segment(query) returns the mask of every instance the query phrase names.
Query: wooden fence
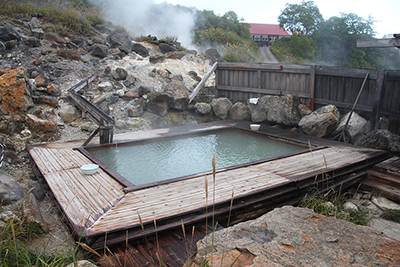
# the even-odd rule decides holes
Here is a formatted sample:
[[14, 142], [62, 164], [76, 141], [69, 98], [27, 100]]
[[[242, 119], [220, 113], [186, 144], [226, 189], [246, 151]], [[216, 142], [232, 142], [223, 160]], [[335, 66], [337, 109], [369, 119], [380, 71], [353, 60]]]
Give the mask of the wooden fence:
[[261, 64], [239, 63], [218, 63], [215, 81], [216, 97], [226, 96], [232, 101], [245, 101], [250, 98], [256, 98], [265, 95], [280, 95], [291, 94], [299, 97], [303, 104], [308, 105], [312, 110], [328, 104], [335, 104], [343, 115], [350, 111], [356, 99], [363, 82], [368, 73], [368, 78], [356, 106], [355, 111], [371, 122], [374, 127], [378, 129], [381, 118], [389, 119], [389, 131], [400, 135], [400, 71], [371, 70], [324, 66], [284, 64]]

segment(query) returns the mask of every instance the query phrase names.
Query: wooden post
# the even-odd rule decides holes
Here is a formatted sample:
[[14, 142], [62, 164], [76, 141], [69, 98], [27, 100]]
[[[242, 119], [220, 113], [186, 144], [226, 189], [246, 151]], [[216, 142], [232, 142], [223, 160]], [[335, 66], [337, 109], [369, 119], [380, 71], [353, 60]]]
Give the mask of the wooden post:
[[309, 102], [309, 107], [311, 110], [312, 111], [314, 110], [314, 106], [315, 88], [315, 77], [316, 67], [315, 65], [311, 65], [310, 68], [309, 86], [310, 99]]
[[113, 126], [101, 126], [99, 127], [100, 131], [99, 135], [100, 141], [99, 139], [100, 144], [108, 144], [113, 142]]
[[218, 62], [216, 62], [207, 73], [199, 83], [190, 95], [189, 98], [189, 103], [191, 102], [200, 90], [203, 87], [205, 83], [214, 72], [217, 68], [218, 64]]
[[385, 71], [383, 70], [379, 70], [375, 88], [374, 93], [374, 100], [372, 113], [371, 118], [371, 123], [375, 130], [379, 129], [380, 105], [382, 94], [384, 81]]

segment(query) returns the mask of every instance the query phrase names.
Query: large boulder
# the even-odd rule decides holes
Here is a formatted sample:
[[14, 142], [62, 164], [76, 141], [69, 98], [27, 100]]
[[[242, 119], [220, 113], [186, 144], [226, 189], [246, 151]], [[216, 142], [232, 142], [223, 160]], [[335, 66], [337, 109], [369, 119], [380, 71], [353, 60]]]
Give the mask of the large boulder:
[[5, 68], [7, 69], [0, 69], [0, 114], [14, 114], [26, 112], [28, 108], [32, 106], [33, 102], [31, 97], [31, 93], [27, 86], [28, 82], [25, 69], [23, 67], [19, 67], [15, 69]]
[[169, 94], [167, 95], [172, 95], [173, 99], [168, 104], [171, 109], [175, 109], [180, 111], [184, 111], [188, 109], [189, 101], [189, 91], [183, 83], [183, 80], [181, 76], [174, 76], [172, 79], [163, 90], [163, 92]]
[[34, 132], [54, 132], [57, 128], [57, 124], [53, 122], [47, 120], [43, 120], [39, 118], [32, 114], [27, 114], [25, 117], [25, 119], [27, 123], [30, 130]]
[[66, 105], [61, 108], [59, 112], [59, 115], [64, 122], [66, 123], [70, 123], [79, 117], [80, 117], [80, 113], [78, 109], [74, 106], [70, 105]]
[[289, 206], [285, 206], [281, 208], [277, 208], [254, 220], [243, 222], [222, 230], [211, 233], [196, 244], [196, 255], [187, 262], [184, 266], [204, 266], [204, 261], [210, 266], [220, 266], [224, 267], [231, 266], [393, 266], [400, 261], [398, 251], [400, 241], [393, 239], [370, 227], [358, 225], [331, 217], [322, 216], [309, 209]]
[[44, 39], [45, 35], [39, 20], [35, 17], [34, 16], [28, 24], [32, 34], [35, 38], [42, 39]]
[[122, 48], [123, 51], [132, 51], [133, 42], [132, 41], [128, 35], [124, 32], [120, 30], [117, 30], [112, 32], [107, 36], [107, 40], [111, 47], [112, 48]]
[[160, 43], [159, 46], [161, 52], [165, 54], [166, 53], [170, 52], [174, 52], [177, 51], [177, 48], [174, 46], [170, 44], [166, 43]]
[[147, 57], [151, 54], [149, 54], [149, 49], [148, 49], [144, 46], [138, 43], [134, 43], [132, 47], [132, 51], [133, 51], [143, 57]]
[[11, 28], [9, 27], [4, 26], [0, 27], [0, 41], [7, 42], [7, 41], [16, 40], [20, 41], [21, 39], [21, 38], [20, 34]]
[[224, 120], [228, 118], [228, 115], [229, 111], [233, 105], [229, 99], [225, 97], [223, 97], [221, 98], [213, 99], [211, 105], [213, 111], [216, 116], [222, 120]]
[[215, 62], [222, 61], [222, 57], [217, 50], [218, 49], [212, 48], [209, 49], [204, 52], [204, 53], [207, 59], [212, 60], [210, 61]]
[[379, 129], [380, 130], [375, 130], [362, 137], [358, 140], [356, 141], [356, 145], [371, 148], [380, 149], [392, 152], [397, 154], [400, 153], [400, 136], [394, 134], [387, 130], [383, 130]]
[[292, 95], [278, 96], [271, 96], [267, 95], [260, 98], [256, 104], [248, 103], [251, 111], [251, 117], [253, 122], [259, 122], [266, 121], [277, 124], [281, 124], [289, 126], [297, 126], [301, 118], [301, 115], [299, 111], [300, 101], [297, 97]]
[[149, 101], [147, 104], [147, 110], [152, 113], [160, 116], [163, 117], [167, 115], [169, 110], [168, 105], [169, 104], [165, 101]]
[[208, 115], [210, 114], [212, 110], [211, 105], [207, 103], [199, 102], [200, 103], [196, 103], [194, 106], [195, 113], [202, 115]]
[[24, 193], [27, 189], [15, 181], [12, 177], [5, 173], [1, 171], [0, 172], [0, 204], [4, 205], [16, 201], [20, 200], [24, 197]]
[[307, 134], [319, 137], [329, 136], [336, 128], [339, 122], [340, 118], [340, 113], [337, 107], [333, 105], [327, 105], [316, 110], [310, 114], [302, 118], [299, 123], [299, 126], [302, 131]]
[[95, 43], [91, 48], [90, 53], [93, 56], [100, 58], [105, 58], [108, 54], [108, 47], [105, 45]]
[[[352, 142], [353, 143], [360, 138], [364, 136], [370, 132], [371, 128], [371, 124], [365, 119], [356, 113], [354, 111], [351, 116], [345, 131], [346, 139], [346, 141]], [[332, 135], [335, 136], [342, 133], [347, 121], [348, 121], [350, 114], [350, 112], [341, 118], [339, 123]]]
[[130, 117], [139, 117], [143, 115], [144, 114], [143, 101], [139, 99], [135, 99], [130, 102], [131, 105], [130, 105], [127, 110], [129, 118]]
[[250, 115], [250, 110], [248, 106], [241, 102], [237, 102], [230, 109], [228, 114], [230, 119], [237, 120], [250, 120], [251, 114]]

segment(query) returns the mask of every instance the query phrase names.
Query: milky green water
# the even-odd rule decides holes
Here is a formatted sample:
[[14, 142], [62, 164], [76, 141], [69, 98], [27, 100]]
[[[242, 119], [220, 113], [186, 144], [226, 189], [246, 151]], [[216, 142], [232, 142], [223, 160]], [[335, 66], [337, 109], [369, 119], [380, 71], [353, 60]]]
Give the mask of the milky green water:
[[279, 141], [243, 131], [235, 130], [228, 130], [204, 135], [192, 136], [171, 140], [166, 140], [134, 145], [125, 146], [119, 145], [120, 146], [104, 149], [87, 149], [91, 154], [114, 170], [135, 185], [140, 185], [148, 183], [195, 174], [212, 170], [212, 160], [214, 153], [216, 158], [216, 169], [223, 168], [300, 151], [305, 149], [305, 147]]

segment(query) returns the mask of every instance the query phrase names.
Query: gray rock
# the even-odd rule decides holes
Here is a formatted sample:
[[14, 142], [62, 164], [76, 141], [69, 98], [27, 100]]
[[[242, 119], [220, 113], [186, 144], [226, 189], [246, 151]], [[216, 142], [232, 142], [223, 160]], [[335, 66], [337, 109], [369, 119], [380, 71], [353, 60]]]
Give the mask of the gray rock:
[[125, 80], [128, 76], [128, 74], [126, 70], [122, 68], [116, 68], [116, 70], [112, 72], [112, 75], [115, 80]]
[[152, 90], [149, 88], [144, 86], [140, 86], [138, 90], [140, 98], [141, 97], [144, 95], [145, 95], [149, 94]]
[[170, 44], [166, 43], [160, 43], [159, 46], [161, 52], [164, 53], [173, 52], [178, 50], [177, 48]]
[[[354, 111], [350, 118], [348, 125], [347, 124], [345, 135], [346, 133], [346, 140], [353, 143], [370, 132], [371, 126], [369, 122], [365, 119], [356, 113]], [[332, 135], [335, 136], [341, 133], [342, 133], [350, 114], [350, 112], [341, 118], [339, 123]]]
[[77, 262], [75, 266], [75, 263], [72, 263], [66, 266], [67, 267], [96, 267], [98, 266], [86, 260], [81, 260]]
[[312, 110], [307, 106], [303, 104], [301, 104], [298, 106], [298, 110], [300, 114], [301, 118], [308, 115], [312, 113]]
[[175, 94], [174, 97], [174, 101], [168, 106], [172, 109], [173, 109], [181, 111], [185, 111], [188, 109], [189, 103], [189, 99], [187, 94]]
[[16, 40], [20, 41], [22, 39], [20, 35], [16, 31], [9, 27], [3, 26], [4, 27], [0, 27], [0, 41], [7, 42], [7, 41]]
[[382, 210], [386, 210], [390, 209], [395, 210], [400, 210], [400, 205], [383, 197], [372, 197], [371, 202], [375, 204], [377, 206]]
[[194, 105], [195, 113], [202, 115], [206, 115], [210, 114], [212, 109], [211, 110], [211, 106], [210, 104], [201, 102], [202, 103], [197, 103]]
[[320, 108], [316, 110], [309, 115], [303, 117], [299, 122], [299, 126], [303, 132], [309, 135], [317, 136], [318, 137], [322, 137], [330, 135], [336, 128], [338, 124], [340, 119], [340, 115], [339, 111], [336, 106], [332, 105], [328, 105]]
[[212, 100], [211, 107], [215, 115], [219, 118], [223, 120], [227, 119], [229, 111], [233, 105], [229, 99], [225, 97], [221, 98], [214, 99]]
[[109, 105], [114, 104], [119, 101], [119, 96], [114, 94], [112, 96], [111, 94], [108, 98], [108, 101], [107, 101]]
[[5, 44], [1, 41], [0, 42], [0, 51], [5, 51], [7, 49]]
[[163, 117], [153, 113], [149, 113], [147, 112], [142, 116], [142, 120], [143, 119], [146, 121], [147, 125], [151, 126], [153, 128], [165, 128], [169, 126], [168, 121]]
[[147, 104], [147, 110], [150, 112], [163, 117], [167, 115], [169, 110], [169, 109], [168, 105], [166, 101], [149, 101]]
[[400, 229], [399, 224], [394, 222], [382, 219], [373, 218], [372, 220], [371, 218], [370, 226], [371, 228], [382, 232], [387, 236], [397, 240], [400, 241]]
[[145, 47], [142, 45], [138, 43], [134, 43], [132, 47], [132, 51], [133, 51], [141, 56], [146, 57], [150, 56], [149, 55], [149, 50]]
[[0, 220], [6, 222], [13, 220], [17, 222], [21, 221], [19, 220], [21, 219], [17, 216], [11, 211], [5, 211], [1, 213], [0, 214]]
[[164, 89], [163, 93], [169, 95], [167, 96], [172, 96], [172, 99], [166, 101], [171, 109], [180, 110], [180, 111], [184, 111], [188, 109], [189, 101], [189, 91], [183, 83], [182, 79], [183, 80], [181, 76], [174, 76]]
[[135, 99], [130, 102], [131, 104], [128, 108], [127, 110], [129, 118], [130, 117], [140, 117], [144, 114], [143, 103], [140, 99]]
[[[356, 225], [352, 223], [330, 217], [323, 217], [308, 209], [285, 206], [276, 209], [254, 220], [243, 222], [222, 230], [211, 233], [205, 238], [196, 243], [197, 253], [192, 259], [193, 263], [188, 261], [187, 266], [201, 266], [205, 259], [210, 266], [225, 266], [278, 266], [351, 266], [391, 266], [398, 258], [398, 248], [400, 242], [387, 236], [369, 227]], [[214, 245], [212, 253], [210, 247]]]
[[41, 43], [39, 39], [34, 37], [31, 37], [29, 38], [24, 41], [26, 45], [28, 45], [30, 47], [38, 47], [42, 44]]
[[349, 202], [345, 202], [343, 208], [344, 211], [353, 212], [359, 211], [358, 210], [358, 209], [357, 205], [353, 204], [355, 203]]
[[85, 63], [89, 62], [93, 60], [93, 57], [89, 54], [83, 54], [85, 55], [81, 55], [81, 60]]
[[28, 189], [15, 181], [12, 177], [5, 173], [1, 171], [0, 172], [0, 204], [4, 205], [16, 201], [21, 200], [24, 196], [24, 192]]
[[131, 51], [132, 49], [133, 43], [129, 36], [124, 32], [120, 30], [118, 30], [111, 32], [107, 37], [107, 42], [110, 44], [111, 48], [118, 48], [122, 46], [125, 46], [128, 51]]
[[31, 191], [35, 196], [38, 201], [42, 201], [45, 197], [45, 192], [42, 187], [38, 181], [30, 180], [29, 180], [28, 184]]
[[102, 81], [104, 82], [99, 83], [97, 87], [100, 91], [111, 91], [113, 88], [113, 84], [111, 82], [107, 81]]
[[59, 115], [61, 118], [65, 123], [69, 123], [80, 117], [80, 113], [78, 109], [74, 106], [70, 105], [65, 105], [67, 106], [62, 107], [59, 112]]
[[118, 120], [116, 121], [115, 126], [117, 129], [125, 129], [127, 128], [127, 124], [126, 121], [119, 119], [121, 120]]
[[250, 99], [247, 101], [251, 116], [251, 120], [254, 122], [262, 122], [267, 120], [267, 110], [265, 106], [263, 105], [258, 105], [259, 100], [258, 98], [256, 102], [255, 99]]
[[213, 62], [222, 61], [222, 57], [221, 56], [217, 50], [218, 49], [212, 48], [209, 49], [204, 52], [204, 53], [207, 59], [209, 59]]
[[249, 107], [241, 102], [237, 102], [230, 109], [228, 114], [230, 119], [237, 120], [249, 120], [251, 119], [251, 115]]
[[94, 123], [90, 122], [85, 122], [80, 125], [80, 129], [83, 131], [90, 132], [92, 132], [98, 128]]
[[146, 120], [142, 118], [129, 118], [126, 122], [128, 127], [135, 128], [140, 128], [144, 126], [147, 126], [148, 124]]
[[159, 63], [161, 63], [165, 61], [166, 57], [164, 54], [159, 53], [155, 53], [149, 56], [151, 57], [149, 59], [150, 63], [154, 64]]
[[94, 44], [91, 49], [90, 55], [100, 58], [105, 58], [107, 56], [108, 52], [108, 47], [106, 45], [98, 44]]
[[127, 88], [135, 87], [134, 86], [137, 81], [136, 78], [135, 79], [132, 75], [128, 75], [124, 81], [123, 82], [124, 86]]
[[39, 39], [44, 39], [45, 35], [41, 25], [39, 21], [36, 17], [33, 17], [29, 23], [28, 24], [30, 28], [31, 32], [33, 36]]
[[251, 118], [253, 122], [260, 122], [267, 121], [276, 124], [281, 124], [289, 126], [297, 126], [301, 118], [301, 116], [298, 108], [300, 104], [299, 98], [291, 95], [279, 96], [271, 96], [267, 95], [262, 97], [258, 100], [256, 104], [249, 102], [249, 106], [251, 113]]
[[392, 133], [387, 130], [375, 130], [362, 137], [356, 141], [355, 145], [371, 148], [386, 150], [395, 153], [400, 153], [400, 136], [396, 135]]
[[41, 227], [43, 231], [47, 233], [49, 230], [44, 221], [41, 213], [39, 207], [37, 200], [34, 194], [32, 193], [28, 193], [24, 198], [22, 202], [22, 210], [25, 217], [29, 219], [29, 221], [33, 222], [40, 226]]

